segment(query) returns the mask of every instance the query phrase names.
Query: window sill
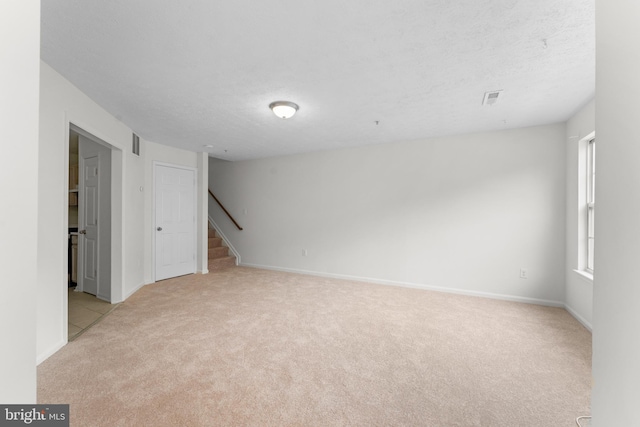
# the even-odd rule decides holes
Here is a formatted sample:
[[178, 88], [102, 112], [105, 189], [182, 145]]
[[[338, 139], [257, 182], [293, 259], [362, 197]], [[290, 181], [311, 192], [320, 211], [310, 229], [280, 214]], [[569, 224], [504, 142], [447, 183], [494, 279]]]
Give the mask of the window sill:
[[574, 269], [573, 271], [582, 279], [585, 281], [586, 281], [591, 284], [593, 284], [593, 274], [592, 274], [588, 272], [587, 271]]

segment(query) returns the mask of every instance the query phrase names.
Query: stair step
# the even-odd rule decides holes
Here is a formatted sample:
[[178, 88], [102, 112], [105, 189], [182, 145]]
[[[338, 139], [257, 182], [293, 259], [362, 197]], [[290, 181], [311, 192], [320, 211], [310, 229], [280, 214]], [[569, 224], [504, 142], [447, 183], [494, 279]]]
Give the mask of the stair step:
[[208, 251], [208, 258], [211, 259], [219, 258], [228, 256], [228, 248], [226, 247], [220, 246], [218, 247], [210, 247]]
[[208, 240], [208, 247], [210, 248], [222, 246], [222, 238], [220, 237], [209, 237]]
[[213, 259], [209, 259], [208, 264], [208, 269], [210, 272], [220, 270], [231, 267], [234, 267], [236, 264], [236, 258], [233, 256], [227, 256], [225, 257], [217, 258]]
[[223, 245], [224, 241], [217, 233], [215, 229], [208, 229], [208, 269], [210, 272], [224, 269], [236, 266], [236, 257], [232, 255], [229, 255], [229, 248]]

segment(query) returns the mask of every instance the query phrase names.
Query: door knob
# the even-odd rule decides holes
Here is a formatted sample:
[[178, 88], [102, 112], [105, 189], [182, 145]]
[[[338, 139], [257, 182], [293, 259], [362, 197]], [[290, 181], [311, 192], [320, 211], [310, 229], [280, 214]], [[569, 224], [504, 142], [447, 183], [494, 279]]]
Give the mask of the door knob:
[[157, 227], [157, 231], [162, 231], [162, 227]]
[[82, 234], [83, 234], [83, 235], [87, 233], [86, 228], [85, 230], [81, 230], [77, 233]]

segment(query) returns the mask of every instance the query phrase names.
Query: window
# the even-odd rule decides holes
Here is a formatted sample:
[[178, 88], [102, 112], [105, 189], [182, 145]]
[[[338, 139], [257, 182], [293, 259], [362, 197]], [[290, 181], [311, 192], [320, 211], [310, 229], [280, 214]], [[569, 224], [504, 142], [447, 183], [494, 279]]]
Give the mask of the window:
[[574, 181], [577, 185], [576, 202], [575, 209], [577, 223], [576, 256], [575, 260], [577, 264], [574, 271], [587, 280], [592, 282], [594, 270], [595, 224], [595, 187], [596, 139], [594, 131], [579, 140], [577, 146], [577, 173]]
[[586, 154], [586, 212], [586, 238], [585, 269], [588, 273], [593, 273], [594, 267], [594, 230], [595, 208], [595, 138], [588, 140]]

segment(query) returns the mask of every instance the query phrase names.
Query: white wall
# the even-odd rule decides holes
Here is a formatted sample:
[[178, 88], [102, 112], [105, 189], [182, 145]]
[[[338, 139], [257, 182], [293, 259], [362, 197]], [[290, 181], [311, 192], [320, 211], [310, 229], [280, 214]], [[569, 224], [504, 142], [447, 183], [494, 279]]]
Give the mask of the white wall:
[[597, 151], [595, 251], [593, 326], [593, 367], [594, 385], [592, 397], [593, 425], [598, 427], [638, 425], [639, 417], [637, 408], [640, 401], [640, 340], [637, 333], [640, 328], [640, 284], [638, 278], [638, 266], [640, 262], [640, 54], [637, 42], [640, 38], [640, 2], [628, 0], [596, 0], [596, 80], [596, 113]]
[[41, 62], [40, 83], [40, 170], [38, 192], [38, 223], [37, 348], [38, 361], [44, 360], [67, 342], [67, 253], [66, 249], [67, 237], [68, 127], [72, 123], [112, 146], [112, 251], [111, 264], [112, 288], [111, 301], [118, 302], [128, 297], [147, 282], [152, 260], [150, 237], [153, 224], [150, 203], [153, 188], [152, 175], [149, 169], [154, 160], [175, 162], [197, 167], [197, 154], [159, 145], [148, 141], [141, 141], [141, 157], [131, 154], [132, 130], [109, 114], [45, 63]]
[[3, 141], [3, 152], [0, 158], [0, 185], [4, 208], [0, 211], [0, 269], [2, 276], [0, 287], [0, 335], [2, 342], [0, 346], [0, 403], [36, 403], [36, 310], [35, 299], [36, 291], [37, 233], [38, 149], [38, 97], [40, 34], [40, 2], [36, 0], [9, 0], [0, 2], [0, 56], [2, 63], [0, 70], [0, 131]]
[[[67, 337], [67, 253], [66, 248], [67, 236], [68, 135], [70, 122], [114, 147], [112, 161], [116, 167], [112, 176], [113, 200], [122, 198], [123, 182], [120, 176], [130, 170], [128, 149], [131, 139], [131, 130], [111, 116], [46, 64], [42, 61], [40, 87], [40, 157], [38, 235], [38, 359], [42, 361], [66, 343]], [[121, 299], [123, 288], [135, 281], [135, 276], [125, 276], [123, 271], [124, 257], [128, 250], [123, 235], [125, 212], [121, 203], [113, 203], [112, 208], [112, 302]]]
[[578, 153], [585, 154], [579, 148], [580, 141], [595, 130], [595, 100], [592, 100], [576, 113], [566, 124], [566, 181], [567, 185], [566, 216], [566, 230], [567, 234], [566, 243], [566, 286], [565, 303], [568, 310], [590, 330], [592, 330], [593, 282], [584, 276], [579, 274], [574, 270], [578, 268], [579, 252], [579, 227], [583, 224], [579, 224], [579, 175], [578, 168], [580, 160]]
[[[565, 237], [565, 125], [560, 124], [522, 129], [465, 135], [233, 163], [210, 159], [210, 188], [246, 230], [238, 232], [215, 205], [210, 203], [210, 214], [241, 255], [243, 264], [248, 265], [433, 288], [528, 301], [562, 304], [564, 299]], [[529, 279], [519, 279], [520, 267], [528, 269]]]

